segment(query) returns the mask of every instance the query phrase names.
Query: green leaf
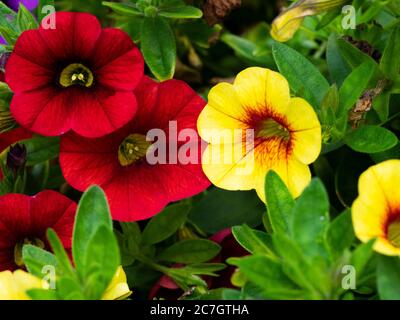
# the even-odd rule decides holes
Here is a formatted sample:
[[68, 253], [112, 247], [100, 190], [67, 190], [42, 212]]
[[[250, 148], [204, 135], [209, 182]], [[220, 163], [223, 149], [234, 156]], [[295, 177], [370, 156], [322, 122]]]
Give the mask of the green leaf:
[[377, 276], [377, 282], [379, 295], [382, 300], [400, 300], [400, 272], [399, 274], [400, 266], [400, 261], [398, 257], [389, 257], [381, 255], [378, 257]]
[[320, 109], [320, 119], [323, 126], [325, 126], [330, 127], [335, 125], [336, 121], [336, 113], [339, 108], [339, 95], [338, 90], [336, 84], [335, 84], [330, 87], [322, 101]]
[[253, 254], [266, 254], [271, 256], [275, 256], [271, 249], [272, 245], [272, 241], [270, 235], [264, 232], [257, 230], [253, 230], [246, 225], [241, 226], [236, 226], [232, 228], [232, 232], [235, 238], [241, 245], [243, 247], [248, 251]]
[[116, 236], [119, 244], [121, 258], [121, 262], [122, 266], [126, 266], [131, 265], [140, 253], [141, 233], [139, 225], [135, 222], [120, 222], [121, 227], [122, 229], [122, 233], [117, 230], [114, 230]]
[[265, 188], [266, 200], [268, 211], [269, 220], [271, 224], [273, 232], [289, 234], [290, 230], [289, 227], [291, 216], [291, 212], [293, 208], [295, 203], [292, 196], [289, 191], [287, 187], [277, 173], [271, 170], [267, 173], [266, 178]]
[[387, 44], [380, 62], [380, 67], [382, 71], [386, 77], [392, 80], [396, 80], [399, 76], [400, 66], [400, 26], [393, 29], [389, 37]]
[[42, 289], [31, 289], [26, 291], [27, 295], [33, 300], [59, 300], [59, 296], [57, 295], [56, 291], [52, 290]]
[[195, 7], [186, 5], [181, 6], [161, 8], [160, 9], [158, 13], [158, 14], [166, 18], [177, 19], [195, 19], [200, 18], [203, 16], [203, 12], [199, 9]]
[[329, 202], [327, 193], [321, 181], [317, 178], [314, 178], [306, 188], [296, 203], [293, 209], [292, 228], [292, 237], [301, 248], [306, 256], [312, 258], [320, 257], [323, 258], [327, 257], [327, 252], [325, 242], [325, 237], [329, 222]]
[[86, 252], [84, 252], [84, 265], [83, 276], [85, 284], [85, 297], [88, 299], [100, 299], [102, 295], [107, 288], [113, 277], [120, 263], [120, 259], [118, 245], [115, 237], [112, 231], [105, 225], [100, 225], [89, 241], [86, 248]]
[[27, 165], [30, 166], [41, 163], [45, 161], [50, 160], [55, 158], [59, 155], [60, 141], [59, 137], [49, 137], [35, 136], [33, 138], [21, 141], [21, 144], [25, 145], [27, 152]]
[[267, 256], [261, 255], [254, 255], [241, 258], [232, 258], [228, 260], [228, 263], [238, 266], [240, 270], [248, 279], [259, 287], [263, 289], [264, 295], [266, 298], [275, 299], [291, 299], [303, 297], [303, 291], [295, 284], [292, 281], [284, 272], [280, 263]]
[[273, 43], [272, 50], [276, 63], [280, 71], [288, 80], [291, 88], [297, 93], [303, 91], [305, 97], [315, 109], [317, 109], [329, 88], [329, 84], [325, 78], [313, 64], [297, 51], [283, 44], [276, 42]]
[[217, 255], [221, 249], [219, 245], [212, 241], [204, 239], [191, 239], [178, 242], [169, 247], [163, 251], [158, 255], [158, 259], [162, 261], [166, 261], [186, 264], [193, 263], [199, 263], [209, 261]]
[[200, 263], [196, 264], [192, 264], [185, 267], [184, 268], [186, 271], [192, 274], [198, 275], [202, 275], [217, 276], [216, 272], [222, 270], [226, 267], [226, 265], [222, 263]]
[[385, 151], [390, 149], [394, 147], [398, 143], [398, 139], [395, 134], [391, 132], [391, 131], [381, 127], [369, 125], [365, 125], [348, 134], [345, 138], [345, 143], [352, 149], [358, 152], [365, 153], [377, 153]]
[[281, 262], [283, 270], [288, 277], [295, 283], [309, 293], [310, 297], [314, 299], [320, 299], [329, 294], [330, 286], [330, 275], [325, 264], [319, 264], [315, 261], [311, 262], [307, 261], [300, 247], [286, 235], [277, 233], [272, 236], [273, 243], [277, 253], [281, 258]]
[[108, 7], [114, 11], [115, 13], [130, 17], [140, 16], [144, 16], [143, 12], [138, 9], [136, 4], [128, 3], [123, 3], [107, 2], [103, 1], [102, 3], [103, 5]]
[[24, 245], [22, 251], [24, 263], [28, 271], [32, 274], [38, 277], [42, 278], [44, 274], [43, 271], [45, 266], [54, 266], [54, 268], [57, 268], [57, 260], [53, 254], [38, 247], [30, 245]]
[[339, 88], [344, 81], [346, 77], [350, 74], [351, 68], [344, 58], [341, 56], [338, 44], [337, 34], [332, 33], [329, 37], [327, 45], [326, 58], [327, 63], [331, 79], [336, 83]]
[[255, 43], [249, 40], [239, 36], [237, 36], [226, 32], [221, 35], [221, 41], [222, 41], [235, 51], [236, 55], [241, 59], [249, 64], [254, 64], [258, 66], [265, 67], [269, 67], [273, 64], [273, 60], [271, 58], [271, 54], [269, 50], [267, 52], [256, 54], [258, 47]]
[[105, 194], [99, 186], [92, 186], [84, 193], [79, 203], [75, 220], [72, 245], [72, 252], [76, 268], [79, 273], [84, 269], [85, 262], [84, 255], [86, 251], [90, 240], [98, 228], [103, 225], [107, 227], [112, 231], [112, 222], [108, 205]]
[[36, 20], [29, 10], [21, 3], [20, 2], [17, 18], [17, 23], [21, 32], [28, 30], [34, 29], [38, 29], [38, 24]]
[[161, 213], [152, 218], [146, 226], [143, 232], [142, 239], [142, 243], [145, 245], [149, 245], [158, 243], [168, 238], [174, 234], [185, 222], [190, 208], [187, 204], [181, 203], [178, 204], [170, 205]]
[[343, 115], [347, 115], [348, 112], [361, 96], [363, 92], [367, 89], [368, 84], [375, 71], [375, 65], [368, 62], [366, 62], [354, 69], [351, 73], [345, 80], [339, 91], [339, 116]]
[[346, 210], [332, 221], [328, 228], [327, 237], [327, 242], [331, 251], [334, 260], [338, 258], [343, 254], [344, 250], [348, 249], [354, 241], [355, 237], [352, 224], [351, 214], [351, 210]]
[[71, 263], [67, 254], [61, 242], [61, 241], [53, 229], [48, 229], [47, 232], [47, 238], [51, 246], [52, 250], [54, 253], [57, 263], [57, 269], [60, 273], [62, 276], [63, 274], [74, 277], [73, 276], [74, 274]]
[[193, 204], [189, 216], [189, 220], [206, 233], [213, 234], [224, 229], [229, 228], [236, 225], [247, 224], [253, 227], [257, 226], [261, 223], [262, 215], [265, 210], [265, 206], [259, 199], [255, 192], [251, 191], [230, 191], [214, 188], [208, 191], [201, 200]]
[[357, 276], [357, 280], [360, 280], [363, 276], [368, 265], [368, 264], [371, 260], [374, 254], [373, 247], [375, 240], [371, 240], [371, 241], [362, 244], [357, 247], [352, 254], [351, 258], [350, 259], [350, 265], [351, 265], [355, 268]]
[[145, 60], [152, 72], [157, 78], [159, 80], [167, 80], [172, 78], [174, 74], [176, 61], [176, 46], [174, 34], [168, 22], [163, 17], [145, 17], [142, 22], [141, 31], [141, 49]]
[[340, 39], [337, 39], [337, 44], [341, 55], [344, 59], [350, 66], [353, 69], [357, 68], [360, 65], [366, 62], [368, 62], [377, 67], [377, 64], [374, 59], [373, 59], [368, 55], [364, 53], [354, 46], [348, 42], [344, 40]]

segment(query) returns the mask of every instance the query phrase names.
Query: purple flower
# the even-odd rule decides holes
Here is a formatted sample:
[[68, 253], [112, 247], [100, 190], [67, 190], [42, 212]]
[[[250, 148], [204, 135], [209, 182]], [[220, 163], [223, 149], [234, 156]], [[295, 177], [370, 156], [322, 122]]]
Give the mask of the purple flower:
[[9, 7], [15, 11], [18, 11], [19, 5], [21, 3], [29, 10], [31, 10], [37, 7], [38, 5], [38, 0], [3, 0], [4, 3]]

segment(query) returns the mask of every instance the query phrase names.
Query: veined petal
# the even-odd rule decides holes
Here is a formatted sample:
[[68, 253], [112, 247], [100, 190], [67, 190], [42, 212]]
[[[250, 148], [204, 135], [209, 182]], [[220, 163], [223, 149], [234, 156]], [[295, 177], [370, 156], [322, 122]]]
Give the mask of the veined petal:
[[297, 159], [298, 159], [305, 164], [309, 164], [315, 161], [318, 157], [321, 151], [321, 145], [322, 147], [321, 138], [321, 128], [317, 126], [317, 128], [306, 130], [295, 131], [291, 133], [291, 136], [293, 148], [293, 152]]
[[259, 113], [264, 113], [268, 110], [271, 112], [280, 114], [285, 112], [288, 106], [290, 99], [290, 92], [288, 82], [283, 76], [278, 73], [264, 68], [252, 67], [246, 69], [238, 74], [233, 85], [242, 106], [247, 110], [253, 110]]

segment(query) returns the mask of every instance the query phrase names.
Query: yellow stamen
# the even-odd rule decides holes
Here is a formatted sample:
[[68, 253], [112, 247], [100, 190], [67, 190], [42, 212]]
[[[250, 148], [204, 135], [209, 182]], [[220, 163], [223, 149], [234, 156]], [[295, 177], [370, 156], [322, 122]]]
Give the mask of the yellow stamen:
[[131, 134], [122, 142], [119, 148], [118, 153], [118, 160], [122, 166], [128, 166], [135, 163], [139, 161], [145, 157], [148, 149], [151, 145], [151, 143], [147, 141], [145, 136], [141, 134]]

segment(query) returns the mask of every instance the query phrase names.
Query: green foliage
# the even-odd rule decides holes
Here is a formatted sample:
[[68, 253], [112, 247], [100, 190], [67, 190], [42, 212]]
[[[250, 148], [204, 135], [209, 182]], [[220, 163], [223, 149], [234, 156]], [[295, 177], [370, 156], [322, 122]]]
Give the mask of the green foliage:
[[120, 257], [117, 241], [112, 231], [112, 225], [107, 202], [103, 192], [99, 187], [95, 186], [88, 189], [79, 203], [75, 222], [73, 238], [73, 251], [74, 266], [72, 266], [70, 258], [57, 235], [53, 230], [48, 230], [47, 235], [53, 254], [31, 245], [24, 245], [23, 250], [23, 256], [24, 262], [29, 272], [41, 278], [46, 271], [43, 267], [49, 267], [54, 269], [56, 285], [50, 292], [43, 290], [35, 290], [29, 293], [32, 298], [39, 299], [57, 298], [66, 300], [71, 299], [100, 299], [111, 281], [120, 263]]

